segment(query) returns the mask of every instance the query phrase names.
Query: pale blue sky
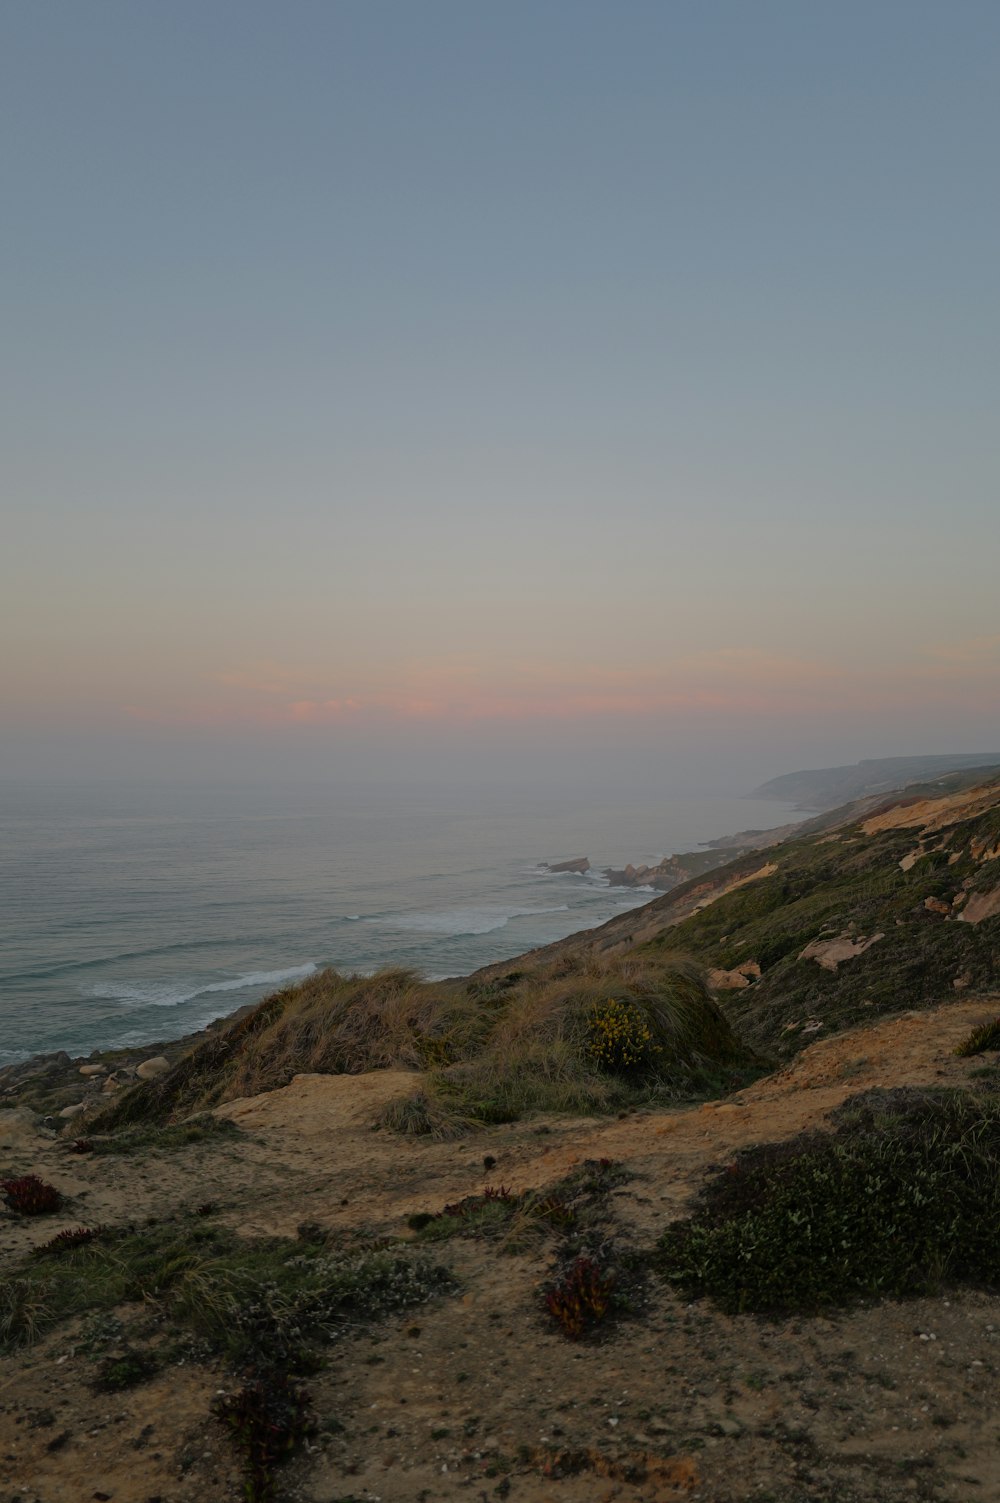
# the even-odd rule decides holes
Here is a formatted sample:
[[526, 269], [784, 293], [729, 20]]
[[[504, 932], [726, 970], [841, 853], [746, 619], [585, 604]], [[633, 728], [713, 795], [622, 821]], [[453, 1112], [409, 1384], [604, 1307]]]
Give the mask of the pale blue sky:
[[12, 521], [1, 574], [5, 637], [18, 640], [0, 684], [10, 766], [58, 765], [61, 755], [126, 767], [181, 744], [194, 768], [240, 743], [277, 768], [294, 733], [318, 766], [331, 750], [364, 763], [391, 723], [429, 746], [477, 743], [476, 725], [516, 727], [521, 749], [558, 743], [568, 718], [592, 745], [676, 745], [694, 768], [708, 739], [759, 745], [760, 761], [999, 746], [997, 405], [1000, 394], [1000, 7], [993, 3], [711, 3], [566, 0], [490, 3], [50, 3], [8, 3], [0, 20], [2, 485]]

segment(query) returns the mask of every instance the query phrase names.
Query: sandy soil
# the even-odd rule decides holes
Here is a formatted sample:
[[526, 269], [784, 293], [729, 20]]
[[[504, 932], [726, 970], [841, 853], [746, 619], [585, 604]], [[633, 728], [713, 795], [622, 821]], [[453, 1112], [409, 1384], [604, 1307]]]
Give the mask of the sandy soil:
[[[431, 1248], [460, 1278], [459, 1293], [362, 1332], [344, 1334], [325, 1371], [309, 1381], [321, 1427], [310, 1451], [284, 1470], [281, 1497], [318, 1503], [366, 1499], [397, 1503], [510, 1498], [522, 1503], [664, 1503], [673, 1499], [831, 1503], [1000, 1499], [997, 1405], [1000, 1362], [1000, 1298], [977, 1293], [862, 1308], [828, 1319], [770, 1321], [727, 1317], [652, 1285], [642, 1308], [598, 1343], [570, 1344], [544, 1319], [539, 1294], [552, 1251], [512, 1258], [481, 1242], [454, 1241]], [[292, 1233], [303, 1220], [399, 1237], [409, 1216], [501, 1182], [518, 1191], [550, 1182], [587, 1157], [621, 1159], [636, 1177], [613, 1196], [616, 1235], [644, 1247], [685, 1207], [709, 1170], [746, 1144], [782, 1138], [819, 1123], [850, 1094], [877, 1084], [958, 1083], [980, 1062], [958, 1060], [952, 1051], [971, 1027], [996, 1015], [999, 999], [977, 999], [881, 1022], [813, 1045], [785, 1069], [724, 1102], [609, 1120], [554, 1119], [493, 1129], [451, 1144], [406, 1140], [371, 1128], [380, 1105], [414, 1088], [415, 1076], [398, 1071], [355, 1077], [299, 1076], [285, 1089], [221, 1107], [246, 1136], [128, 1158], [67, 1156], [65, 1145], [18, 1111], [0, 1113], [0, 1165], [41, 1174], [72, 1198], [61, 1225], [119, 1223], [215, 1201], [222, 1219], [245, 1234]], [[232, 1375], [189, 1362], [121, 1395], [94, 1396], [92, 1332], [63, 1326], [28, 1352], [6, 1359], [0, 1383], [0, 1503], [73, 1503], [103, 1496], [121, 1503], [226, 1503], [240, 1498], [238, 1472], [208, 1404]], [[2, 1267], [58, 1227], [0, 1215]]]

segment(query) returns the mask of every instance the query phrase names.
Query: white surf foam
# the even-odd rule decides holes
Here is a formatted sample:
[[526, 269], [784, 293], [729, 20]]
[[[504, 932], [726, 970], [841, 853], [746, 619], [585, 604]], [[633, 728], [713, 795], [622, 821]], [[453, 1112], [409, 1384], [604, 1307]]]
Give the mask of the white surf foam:
[[568, 903], [551, 907], [507, 908], [488, 906], [449, 909], [438, 912], [415, 912], [395, 914], [370, 922], [405, 931], [452, 937], [487, 933], [504, 928], [513, 919], [568, 911]]
[[207, 994], [236, 991], [259, 986], [276, 986], [286, 982], [303, 979], [318, 970], [315, 963], [310, 962], [303, 965], [272, 971], [258, 971], [227, 980], [199, 985], [191, 982], [165, 981], [153, 982], [111, 981], [95, 984], [88, 994], [95, 998], [118, 1001], [130, 1006], [175, 1007]]

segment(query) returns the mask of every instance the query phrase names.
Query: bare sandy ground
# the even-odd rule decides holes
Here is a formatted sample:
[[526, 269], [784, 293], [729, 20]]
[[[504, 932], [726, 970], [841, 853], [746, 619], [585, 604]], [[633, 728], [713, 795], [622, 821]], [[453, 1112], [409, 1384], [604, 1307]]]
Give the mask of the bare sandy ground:
[[[552, 1252], [508, 1257], [482, 1242], [454, 1241], [431, 1248], [460, 1278], [459, 1293], [341, 1340], [325, 1371], [309, 1381], [321, 1427], [310, 1451], [283, 1471], [281, 1497], [318, 1503], [512, 1499], [524, 1503], [661, 1503], [676, 1499], [791, 1503], [891, 1503], [898, 1499], [999, 1499], [1000, 1298], [976, 1292], [859, 1308], [832, 1318], [772, 1321], [727, 1317], [652, 1284], [642, 1308], [597, 1343], [570, 1344], [545, 1321], [539, 1295]], [[958, 1060], [952, 1051], [972, 1027], [996, 1015], [1000, 1000], [979, 998], [888, 1020], [814, 1044], [785, 1069], [721, 1103], [607, 1119], [549, 1119], [488, 1130], [455, 1143], [405, 1139], [372, 1128], [379, 1107], [417, 1084], [405, 1071], [352, 1077], [298, 1076], [287, 1088], [219, 1108], [246, 1136], [128, 1158], [67, 1156], [65, 1145], [17, 1111], [0, 1113], [0, 1164], [44, 1175], [72, 1199], [61, 1225], [131, 1222], [212, 1201], [223, 1220], [246, 1235], [293, 1234], [303, 1220], [390, 1236], [407, 1235], [405, 1218], [501, 1182], [518, 1190], [545, 1185], [588, 1157], [621, 1159], [636, 1177], [613, 1197], [617, 1234], [647, 1248], [670, 1219], [681, 1214], [708, 1171], [743, 1146], [817, 1127], [849, 1095], [874, 1085], [960, 1083], [981, 1061]], [[195, 1363], [167, 1369], [148, 1384], [120, 1395], [95, 1396], [87, 1333], [80, 1325], [62, 1327], [27, 1352], [7, 1359], [0, 1382], [0, 1503], [76, 1503], [103, 1496], [122, 1503], [227, 1503], [240, 1497], [238, 1471], [207, 1405], [232, 1376]], [[59, 1227], [2, 1213], [0, 1227], [1, 1268]]]

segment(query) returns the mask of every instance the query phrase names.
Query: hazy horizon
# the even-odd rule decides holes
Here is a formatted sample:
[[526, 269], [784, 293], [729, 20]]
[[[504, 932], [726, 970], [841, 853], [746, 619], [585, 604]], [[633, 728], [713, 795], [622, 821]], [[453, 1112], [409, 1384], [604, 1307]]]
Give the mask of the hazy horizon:
[[1, 567], [0, 772], [36, 778], [398, 779], [747, 790], [778, 773], [887, 755], [975, 752], [999, 742], [1000, 628], [997, 612], [1000, 205], [994, 192], [1000, 9], [986, 3], [684, 4], [543, 0], [477, 8], [454, 0], [175, 4], [165, 8], [51, 3], [7, 9], [0, 67], [4, 189], [2, 462], [8, 523]]

